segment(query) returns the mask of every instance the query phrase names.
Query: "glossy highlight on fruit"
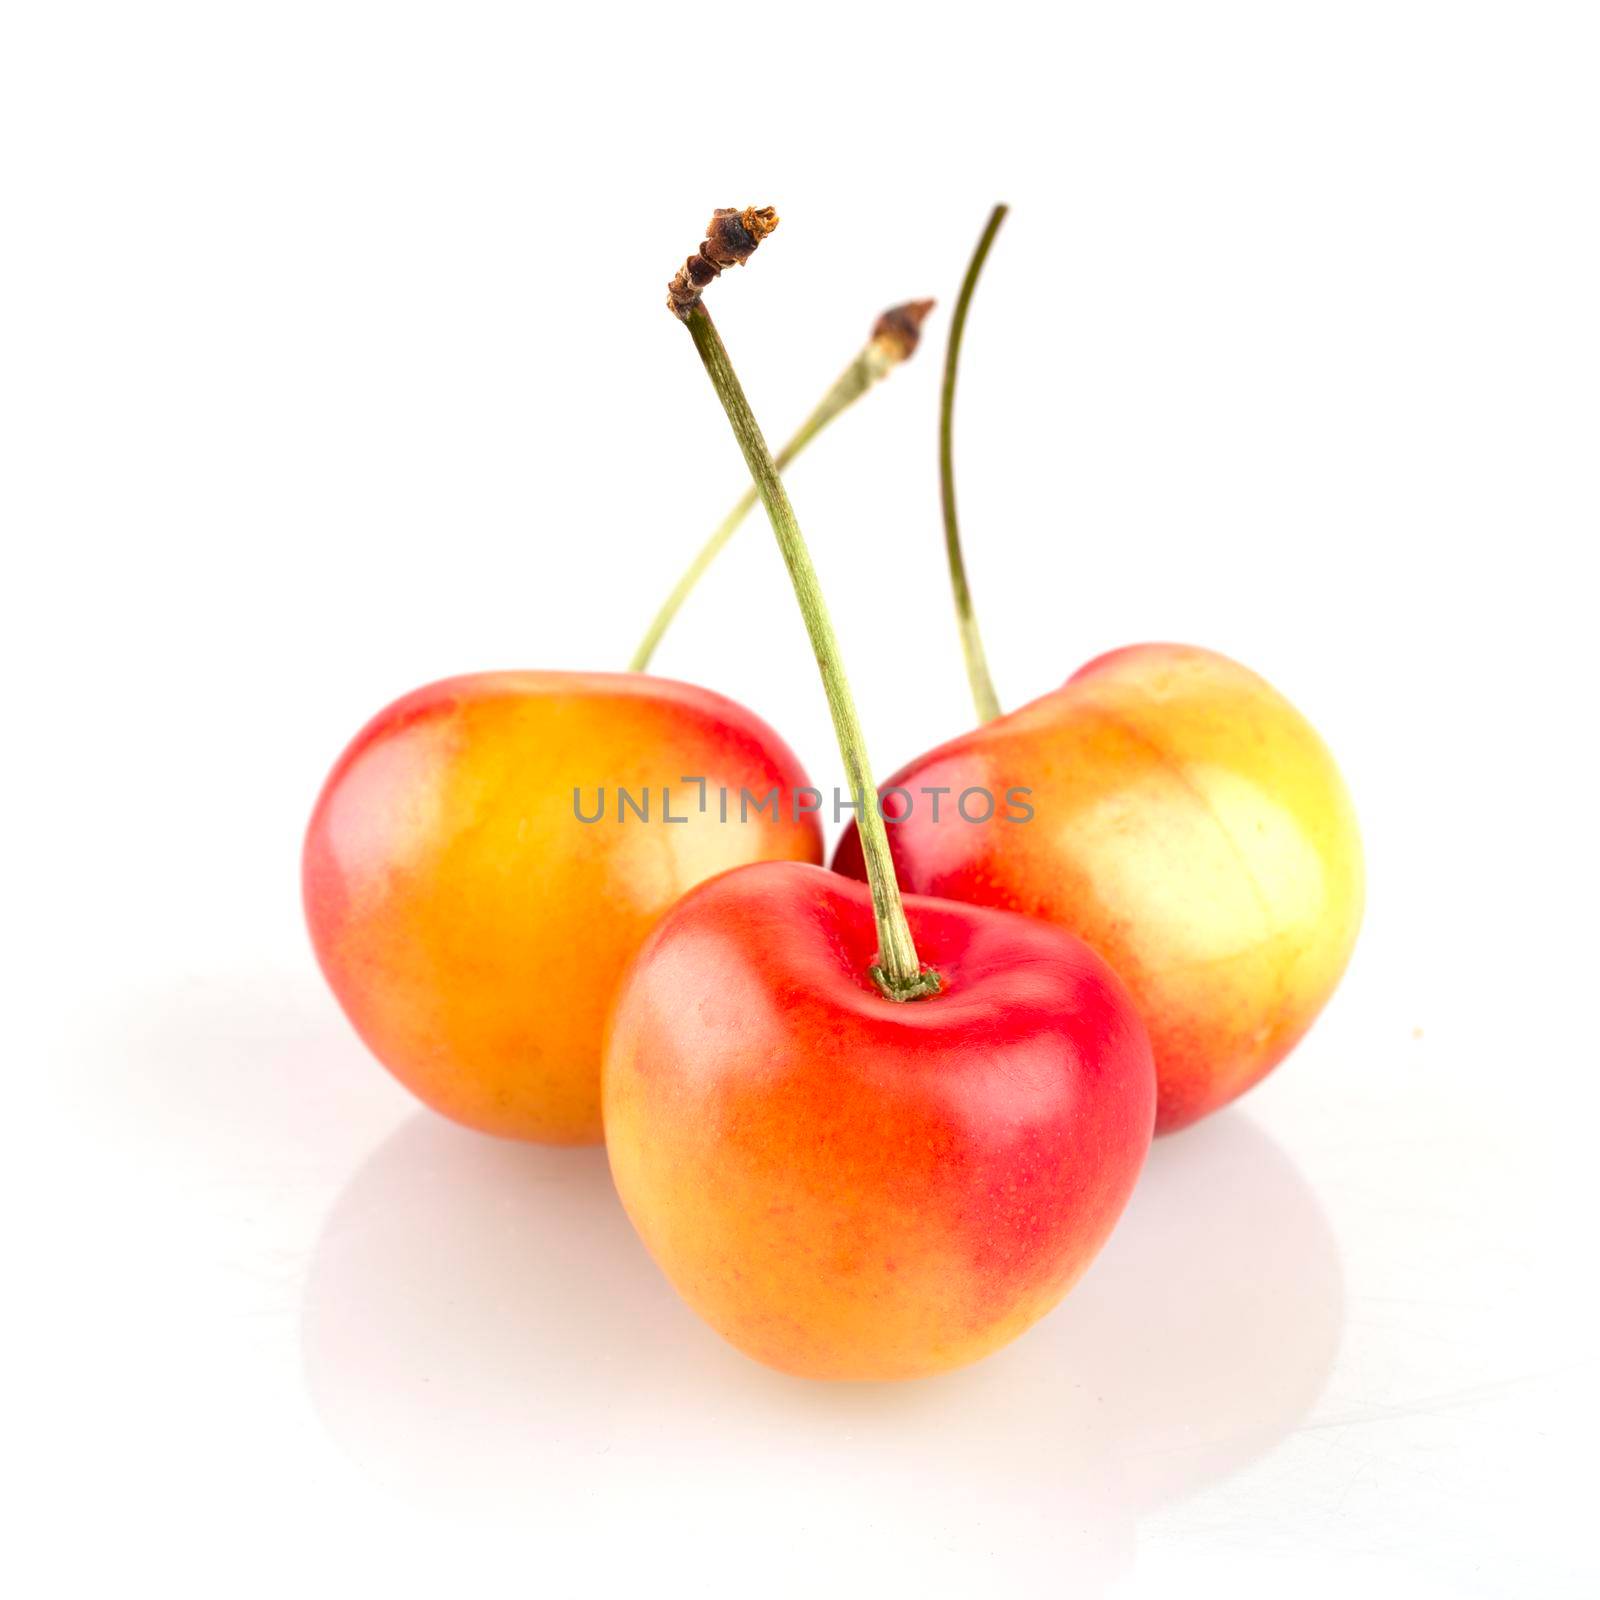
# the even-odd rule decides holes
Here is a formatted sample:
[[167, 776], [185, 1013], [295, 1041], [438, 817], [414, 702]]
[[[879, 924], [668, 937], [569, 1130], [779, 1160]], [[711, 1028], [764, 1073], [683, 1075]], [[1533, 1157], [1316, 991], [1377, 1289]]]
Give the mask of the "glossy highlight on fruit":
[[[1353, 949], [1363, 905], [1362, 851], [1354, 812], [1335, 762], [1309, 723], [1263, 679], [1222, 655], [1196, 647], [1153, 643], [1113, 651], [1087, 664], [1060, 688], [949, 742], [905, 766], [883, 786], [912, 789], [909, 814], [888, 829], [896, 866], [906, 890], [1022, 912], [1071, 930], [1104, 957], [1127, 985], [1149, 1029], [1159, 1082], [1158, 1133], [1179, 1129], [1239, 1096], [1280, 1062], [1307, 1030], [1337, 985]], [[1032, 821], [969, 823], [955, 811], [955, 797], [973, 787], [1002, 796], [1015, 785], [1031, 789]], [[853, 827], [841, 841], [833, 866], [854, 878], [864, 871]], [[950, 789], [935, 823], [923, 787]], [[905, 800], [893, 796], [885, 809], [905, 814]]]
[[1151, 1139], [1155, 1091], [1148, 1039], [1122, 984], [1083, 943], [1046, 924], [983, 908], [909, 897], [904, 904], [920, 956], [942, 979], [939, 995], [906, 1003], [889, 1002], [867, 976], [877, 945], [868, 889], [810, 866], [773, 864], [729, 872], [689, 894], [659, 924], [622, 983], [607, 1039], [604, 1088], [608, 1154], [621, 1199], [652, 1255], [690, 1305], [743, 1352], [785, 1372], [815, 1378], [898, 1380], [972, 1363], [1014, 1338], [1058, 1303], [1107, 1238], [1133, 1187]]
[[[490, 1133], [556, 1144], [599, 1141], [602, 1028], [619, 976], [659, 918], [687, 889], [728, 868], [764, 860], [821, 861], [821, 832], [815, 815], [796, 815], [793, 794], [808, 784], [797, 758], [768, 726], [736, 703], [701, 688], [643, 675], [528, 671], [456, 677], [406, 695], [373, 718], [340, 758], [317, 801], [304, 845], [304, 906], [317, 957], [339, 1002], [372, 1052], [427, 1105], [459, 1122]], [[649, 821], [620, 800], [624, 788], [637, 804], [648, 790]], [[740, 806], [741, 789], [758, 802], [779, 789], [779, 804]]]

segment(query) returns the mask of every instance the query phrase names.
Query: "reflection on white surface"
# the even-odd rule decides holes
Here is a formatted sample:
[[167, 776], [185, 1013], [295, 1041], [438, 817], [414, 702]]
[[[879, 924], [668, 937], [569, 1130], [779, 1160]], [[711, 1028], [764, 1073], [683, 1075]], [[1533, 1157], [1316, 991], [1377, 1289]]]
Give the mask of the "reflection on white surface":
[[912, 1385], [818, 1386], [765, 1371], [726, 1346], [682, 1305], [640, 1246], [616, 1200], [601, 1152], [514, 1147], [462, 1132], [423, 1112], [403, 1124], [357, 1172], [328, 1217], [307, 1278], [302, 1339], [310, 1391], [327, 1428], [377, 1480], [418, 1506], [500, 1516], [523, 1502], [544, 1521], [563, 1503], [590, 1518], [594, 1496], [627, 1497], [634, 1535], [691, 1548], [711, 1516], [785, 1544], [825, 1518], [832, 1538], [935, 1537], [951, 1518], [978, 1519], [1002, 1546], [1016, 1533], [1058, 1544], [1078, 1581], [1124, 1568], [1142, 1511], [1203, 1486], [1270, 1449], [1317, 1398], [1338, 1346], [1344, 1301], [1336, 1247], [1314, 1197], [1284, 1154], [1246, 1116], [1233, 1111], [1156, 1148], [1131, 1207], [1108, 1249], [1066, 1303], [1021, 1341], [975, 1369]]

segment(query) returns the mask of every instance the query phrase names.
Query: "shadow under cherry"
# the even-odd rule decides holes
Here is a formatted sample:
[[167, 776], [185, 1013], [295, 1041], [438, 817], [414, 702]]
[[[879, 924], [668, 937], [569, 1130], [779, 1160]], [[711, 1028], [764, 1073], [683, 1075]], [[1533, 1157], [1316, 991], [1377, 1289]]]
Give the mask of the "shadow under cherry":
[[1314, 1405], [1337, 1354], [1345, 1301], [1336, 1243], [1313, 1193], [1286, 1154], [1247, 1115], [1231, 1110], [1155, 1147], [1130, 1207], [1105, 1251], [1060, 1308], [1016, 1344], [966, 1372], [906, 1385], [816, 1385], [769, 1372], [730, 1349], [686, 1308], [651, 1262], [617, 1202], [602, 1151], [541, 1149], [482, 1139], [422, 1112], [405, 1122], [359, 1169], [326, 1218], [303, 1297], [303, 1349], [310, 1395], [328, 1430], [371, 1475], [404, 1499], [471, 1515], [535, 1504], [555, 1515], [565, 1499], [657, 1482], [655, 1515], [690, 1539], [707, 1503], [759, 1517], [801, 1494], [817, 1514], [908, 1530], [982, 1510], [995, 1539], [1039, 1535], [1042, 1522], [1076, 1557], [1080, 1576], [1122, 1568], [1145, 1511], [1203, 1488], [1270, 1450]]

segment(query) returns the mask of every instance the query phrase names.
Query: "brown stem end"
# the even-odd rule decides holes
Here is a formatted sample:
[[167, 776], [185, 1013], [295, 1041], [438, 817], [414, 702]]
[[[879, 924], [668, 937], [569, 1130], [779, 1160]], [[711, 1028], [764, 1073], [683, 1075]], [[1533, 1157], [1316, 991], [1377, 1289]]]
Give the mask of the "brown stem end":
[[936, 304], [931, 298], [899, 304], [887, 310], [877, 320], [872, 330], [871, 344], [886, 366], [905, 362], [916, 352], [920, 338], [922, 325]]
[[779, 219], [773, 207], [720, 208], [715, 211], [707, 228], [707, 236], [669, 283], [667, 306], [681, 320], [685, 320], [700, 301], [703, 292], [728, 266], [745, 264], [762, 240], [776, 229]]

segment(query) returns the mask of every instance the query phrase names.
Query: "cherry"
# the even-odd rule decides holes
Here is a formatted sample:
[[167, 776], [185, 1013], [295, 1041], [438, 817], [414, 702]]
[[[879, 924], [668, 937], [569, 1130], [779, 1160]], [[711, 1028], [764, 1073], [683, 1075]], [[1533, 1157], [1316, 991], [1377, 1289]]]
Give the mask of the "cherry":
[[605, 1016], [620, 974], [662, 913], [687, 889], [720, 871], [760, 860], [821, 862], [821, 829], [800, 794], [808, 785], [799, 761], [772, 730], [739, 704], [706, 690], [641, 674], [492, 672], [437, 683], [397, 700], [366, 725], [337, 762], [315, 805], [303, 852], [304, 903], [313, 944], [331, 988], [368, 1047], [412, 1092], [437, 1111], [486, 1132], [553, 1144], [600, 1141], [600, 1052]]
[[692, 1307], [740, 1350], [780, 1370], [817, 1378], [904, 1379], [970, 1363], [1011, 1340], [1059, 1302], [1104, 1243], [1130, 1194], [1150, 1141], [1155, 1096], [1148, 1044], [1121, 983], [1087, 947], [1039, 921], [947, 901], [910, 897], [903, 902], [919, 955], [939, 973], [941, 993], [907, 1004], [887, 1001], [868, 977], [878, 943], [868, 889], [816, 867], [771, 863], [732, 871], [691, 892], [658, 926], [623, 984], [611, 1027], [604, 1074], [607, 1145], [619, 1195], [650, 1251]]
[[[1351, 954], [1362, 909], [1362, 857], [1354, 814], [1335, 764], [1309, 723], [1264, 680], [1223, 656], [1190, 646], [1152, 644], [1121, 649], [1091, 662], [1055, 691], [916, 758], [889, 779], [890, 839], [896, 868], [909, 891], [1024, 912], [1071, 930], [1103, 956], [1125, 982], [1148, 1027], [1159, 1081], [1158, 1133], [1180, 1129], [1244, 1093], [1287, 1055], [1331, 996]], [[853, 825], [834, 853], [834, 870], [859, 879], [865, 872]], [[995, 818], [982, 823], [986, 801], [959, 798], [970, 790], [1003, 798]], [[1003, 796], [1024, 788], [1008, 814], [1032, 818], [1008, 822]]]
[[[1071, 930], [1104, 956], [1128, 986], [1150, 1031], [1159, 1083], [1158, 1133], [1181, 1128], [1232, 1100], [1273, 1069], [1302, 1037], [1336, 987], [1354, 946], [1363, 902], [1362, 852], [1354, 812], [1337, 766], [1309, 723], [1263, 679], [1222, 655], [1186, 645], [1146, 644], [1111, 652], [1080, 669], [1063, 687], [1007, 715], [1000, 716], [978, 635], [960, 549], [951, 463], [951, 420], [960, 337], [976, 278], [1006, 208], [998, 207], [985, 228], [953, 313], [941, 412], [941, 482], [953, 589], [974, 697], [983, 725], [910, 762], [890, 779], [893, 860], [908, 889], [1027, 913]], [[959, 798], [967, 789], [1002, 796], [1026, 789], [1027, 821], [981, 820], [976, 799], [962, 812]], [[865, 873], [857, 832], [849, 829], [835, 852], [834, 870], [859, 878]]]
[[659, 923], [622, 980], [607, 1037], [603, 1087], [608, 1155], [624, 1206], [656, 1260], [689, 1303], [741, 1350], [783, 1370], [818, 1378], [901, 1378], [933, 1373], [980, 1358], [1022, 1332], [1064, 1294], [1106, 1238], [1134, 1185], [1151, 1138], [1155, 1086], [1147, 1036], [1119, 979], [1077, 939], [1045, 923], [953, 902], [900, 899], [854, 705], [825, 606], [791, 504], [699, 291], [730, 258], [742, 261], [777, 222], [771, 211], [719, 211], [706, 242], [674, 281], [668, 303], [686, 323], [769, 514], [811, 638], [859, 815], [868, 887], [805, 866], [759, 865], [733, 870], [685, 897]]

